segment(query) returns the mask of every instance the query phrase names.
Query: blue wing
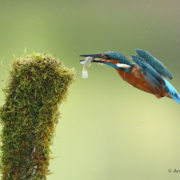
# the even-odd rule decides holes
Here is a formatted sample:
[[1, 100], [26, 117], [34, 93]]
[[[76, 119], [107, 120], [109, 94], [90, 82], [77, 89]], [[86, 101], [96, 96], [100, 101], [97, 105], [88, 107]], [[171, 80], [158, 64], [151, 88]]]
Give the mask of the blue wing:
[[173, 77], [173, 76], [167, 69], [159, 60], [154, 57], [147, 51], [139, 49], [136, 49], [136, 54], [137, 52], [138, 56], [142, 58], [155, 69], [157, 70], [155, 71], [158, 71], [162, 76], [167, 77], [170, 79], [174, 78]]
[[131, 55], [132, 60], [137, 64], [140, 70], [149, 84], [155, 89], [160, 91], [162, 87], [176, 102], [178, 102], [180, 105], [180, 96], [176, 89], [164, 78], [161, 75], [156, 69], [145, 61], [141, 57], [133, 55]]
[[140, 57], [139, 56], [131, 55], [132, 60], [137, 64], [140, 70], [149, 84], [155, 89], [157, 89], [157, 90], [163, 87], [164, 83], [163, 77], [159, 74], [160, 73], [155, 70], [157, 69], [155, 69], [149, 64]]

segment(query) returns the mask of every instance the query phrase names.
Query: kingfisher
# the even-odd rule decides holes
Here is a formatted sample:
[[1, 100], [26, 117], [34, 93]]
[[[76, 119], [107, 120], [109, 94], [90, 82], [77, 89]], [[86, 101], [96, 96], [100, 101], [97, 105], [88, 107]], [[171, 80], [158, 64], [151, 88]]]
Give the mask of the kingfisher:
[[[136, 88], [146, 92], [154, 95], [158, 98], [166, 97], [174, 99], [174, 100], [180, 104], [180, 96], [176, 89], [173, 86], [167, 79], [173, 79], [173, 76], [160, 60], [156, 58], [151, 54], [148, 51], [140, 49], [136, 49], [135, 52], [136, 50], [137, 55], [132, 55], [129, 57], [133, 60], [132, 61], [128, 60], [125, 56], [118, 52], [111, 51], [99, 54], [91, 54], [81, 55], [79, 56], [86, 57], [90, 57], [92, 58], [92, 62], [103, 64], [105, 64], [115, 69], [122, 79], [124, 80]], [[81, 63], [83, 64], [86, 62], [81, 60]]]

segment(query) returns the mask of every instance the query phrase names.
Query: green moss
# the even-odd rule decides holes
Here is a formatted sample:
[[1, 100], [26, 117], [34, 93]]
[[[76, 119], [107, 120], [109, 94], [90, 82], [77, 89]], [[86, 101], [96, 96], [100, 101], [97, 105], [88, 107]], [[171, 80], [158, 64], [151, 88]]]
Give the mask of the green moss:
[[50, 157], [50, 146], [57, 122], [58, 122], [59, 113], [58, 108], [60, 103], [66, 98], [68, 87], [72, 83], [74, 76], [73, 70], [70, 70], [62, 66], [61, 62], [47, 54], [33, 54], [20, 59], [15, 60], [10, 77], [10, 81], [7, 88], [5, 89], [6, 97], [5, 105], [1, 109], [1, 123], [3, 127], [1, 137], [2, 141], [1, 152], [2, 150], [1, 161], [2, 180], [8, 180], [33, 179], [31, 180], [45, 179], [48, 172], [48, 168]]

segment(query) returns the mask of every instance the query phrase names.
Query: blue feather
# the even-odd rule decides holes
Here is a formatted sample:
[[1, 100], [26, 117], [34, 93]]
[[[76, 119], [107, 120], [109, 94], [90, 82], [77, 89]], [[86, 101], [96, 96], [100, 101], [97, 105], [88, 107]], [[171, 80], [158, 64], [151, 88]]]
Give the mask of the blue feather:
[[149, 83], [153, 88], [158, 90], [159, 88], [160, 90], [160, 86], [161, 88], [163, 83], [164, 83], [162, 78], [160, 74], [149, 64], [141, 58], [139, 56], [131, 55], [132, 60], [136, 63], [144, 76]]
[[180, 104], [180, 96], [176, 89], [165, 79], [164, 80], [165, 84], [165, 88], [166, 92], [170, 93], [169, 94], [174, 100]]
[[136, 54], [137, 52], [138, 56], [142, 58], [148, 63], [162, 75], [162, 76], [167, 77], [170, 79], [174, 78], [173, 77], [172, 75], [163, 64], [162, 62], [161, 62], [150, 54], [149, 52], [141, 49], [136, 49]]
[[131, 62], [125, 57], [125, 56], [118, 52], [111, 51], [103, 53], [106, 55], [108, 55], [109, 58], [114, 60], [118, 60], [119, 62], [123, 64], [127, 64], [132, 66], [135, 64]]
[[132, 55], [131, 57], [136, 64], [137, 64], [140, 69], [142, 73], [146, 79], [151, 85], [154, 89], [160, 90], [161, 87], [164, 88], [165, 91], [169, 93], [169, 94], [174, 100], [180, 104], [180, 96], [175, 88], [164, 78], [156, 71], [156, 69], [141, 58], [138, 56], [136, 56]]

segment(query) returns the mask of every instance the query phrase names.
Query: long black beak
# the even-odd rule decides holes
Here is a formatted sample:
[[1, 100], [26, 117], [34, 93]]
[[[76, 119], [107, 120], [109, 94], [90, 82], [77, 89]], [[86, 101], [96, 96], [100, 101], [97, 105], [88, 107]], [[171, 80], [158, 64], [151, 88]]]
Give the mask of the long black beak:
[[99, 58], [103, 58], [103, 55], [101, 54], [90, 54], [86, 55], [79, 55], [82, 57], [90, 57]]
[[[101, 60], [97, 60], [95, 58], [92, 62], [100, 63], [104, 63], [105, 62]], [[80, 63], [83, 64], [83, 62], [86, 60], [80, 60]]]
[[[94, 59], [93, 58], [92, 62], [101, 63], [105, 63], [104, 59], [108, 59], [108, 56], [104, 54], [89, 54], [87, 55], [79, 55], [82, 57], [93, 57]], [[80, 63], [83, 64], [84, 60], [80, 60]], [[95, 59], [98, 58], [100, 59]]]

